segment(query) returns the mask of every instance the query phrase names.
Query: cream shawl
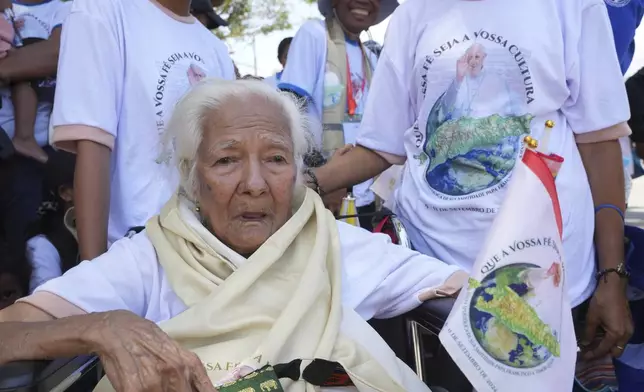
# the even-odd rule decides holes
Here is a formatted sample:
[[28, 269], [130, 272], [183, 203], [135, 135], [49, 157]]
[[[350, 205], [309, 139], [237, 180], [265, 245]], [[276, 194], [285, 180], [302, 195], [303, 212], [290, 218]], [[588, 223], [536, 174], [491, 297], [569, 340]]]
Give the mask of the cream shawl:
[[[274, 234], [247, 261], [224, 245], [201, 225], [185, 200], [175, 196], [163, 209], [161, 214], [147, 222], [147, 233], [156, 250], [160, 262], [174, 291], [189, 306], [186, 311], [163, 323], [159, 326], [183, 346], [195, 352], [205, 364], [213, 384], [219, 382], [237, 365], [249, 365], [256, 368], [268, 364], [287, 363], [295, 359], [303, 359], [301, 371], [314, 357], [341, 363], [359, 391], [404, 392], [403, 380], [396, 380], [361, 346], [341, 333], [340, 324], [344, 310], [341, 301], [341, 271], [340, 246], [335, 219], [315, 192], [305, 189], [303, 200], [289, 221]], [[301, 380], [281, 379], [286, 392], [313, 392], [315, 387]], [[96, 391], [113, 391], [105, 378]], [[367, 333], [373, 332], [365, 321], [359, 320], [357, 325]]]

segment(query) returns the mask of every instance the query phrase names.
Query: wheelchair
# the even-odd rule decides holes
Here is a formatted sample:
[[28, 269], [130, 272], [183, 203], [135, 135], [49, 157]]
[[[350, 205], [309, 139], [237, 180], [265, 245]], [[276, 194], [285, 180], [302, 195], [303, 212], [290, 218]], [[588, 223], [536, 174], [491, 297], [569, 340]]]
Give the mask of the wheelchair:
[[[454, 298], [441, 298], [429, 301], [408, 313], [391, 319], [379, 320], [369, 320], [372, 326], [389, 345], [399, 358], [405, 362], [433, 391], [444, 392], [472, 392], [473, 388], [465, 376], [451, 358], [440, 342], [438, 336], [455, 302]], [[388, 235], [395, 244], [412, 249], [411, 241], [401, 221], [392, 213], [386, 210], [374, 214], [374, 232]]]
[[[443, 298], [430, 301], [406, 314], [388, 320], [369, 320], [370, 324], [376, 329], [400, 359], [404, 361], [434, 392], [472, 392], [473, 388], [439, 342], [438, 335], [454, 304], [454, 298]], [[51, 391], [86, 392], [92, 390], [104, 374], [99, 359], [95, 356], [81, 356], [73, 358], [59, 359], [51, 361], [29, 361], [12, 363], [0, 367], [0, 392], [44, 392]], [[377, 223], [374, 231], [389, 235], [394, 243], [404, 246], [411, 247], [410, 241], [400, 220], [394, 214], [385, 214], [376, 217]]]

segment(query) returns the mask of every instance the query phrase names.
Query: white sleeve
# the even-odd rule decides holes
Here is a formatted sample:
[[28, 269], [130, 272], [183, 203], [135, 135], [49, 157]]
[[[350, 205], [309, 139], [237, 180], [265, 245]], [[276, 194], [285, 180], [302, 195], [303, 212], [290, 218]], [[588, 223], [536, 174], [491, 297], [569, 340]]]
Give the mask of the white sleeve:
[[50, 280], [62, 276], [61, 265], [61, 261], [59, 253], [52, 243], [44, 235], [40, 235], [34, 237], [27, 241], [27, 257], [32, 266], [33, 270], [30, 281], [29, 291], [31, 293], [38, 287]]
[[[112, 7], [101, 6], [96, 11], [104, 11], [104, 14], [94, 13], [81, 9], [73, 9], [66, 20], [62, 35], [57, 77], [57, 83], [53, 113], [54, 139], [56, 139], [57, 127], [68, 125], [80, 125], [98, 128], [116, 138], [124, 78], [124, 60], [119, 29], [115, 21], [118, 17]], [[88, 2], [84, 2], [84, 7], [89, 9]], [[109, 4], [102, 0], [101, 5]]]
[[50, 34], [57, 28], [62, 26], [65, 20], [70, 13], [72, 5], [72, 1], [61, 1], [55, 12], [52, 18], [51, 29]]
[[413, 126], [415, 119], [409, 82], [404, 76], [411, 74], [411, 68], [413, 64], [413, 58], [409, 56], [409, 45], [414, 45], [415, 41], [409, 39], [410, 26], [405, 13], [395, 12], [390, 21], [384, 41], [383, 49], [372, 79], [358, 136], [357, 143], [370, 149], [401, 157], [406, 157], [404, 145], [404, 134], [406, 130]]
[[[571, 30], [565, 41], [565, 64], [567, 71], [567, 81], [570, 94], [562, 109], [562, 111], [575, 134], [587, 133], [604, 129], [629, 120], [630, 113], [624, 80], [616, 54], [612, 31], [607, 11], [605, 6], [603, 2], [592, 4], [582, 10], [581, 25], [577, 32]], [[569, 23], [573, 26], [577, 23]]]
[[[278, 88], [290, 90], [313, 101], [315, 97], [315, 89], [318, 79], [323, 76], [319, 74], [322, 67], [322, 62], [325, 57], [326, 44], [324, 40], [325, 36], [319, 33], [319, 21], [309, 21], [300, 28], [294, 37], [289, 47], [287, 64], [283, 71]], [[314, 102], [321, 108], [323, 103]]]
[[[235, 73], [233, 59], [230, 57], [229, 50], [225, 43], [215, 36], [216, 43], [215, 48], [219, 61], [221, 72], [221, 78], [227, 80], [237, 80]], [[212, 35], [209, 31], [208, 33]]]
[[91, 261], [85, 261], [68, 271], [61, 277], [48, 281], [37, 289], [36, 293], [43, 291], [57, 295], [88, 313], [116, 310], [128, 310], [142, 317], [147, 317], [150, 298], [160, 298], [161, 292], [153, 292], [160, 287], [158, 280], [158, 265], [155, 251], [144, 232], [133, 237], [120, 240], [113, 244], [106, 253]]
[[393, 244], [387, 235], [371, 233], [365, 230], [342, 222], [338, 222], [344, 276], [343, 283], [344, 303], [350, 306], [365, 319], [378, 318], [388, 318], [405, 313], [421, 304], [418, 296], [422, 292], [441, 286], [454, 272], [459, 271], [458, 267], [448, 265], [438, 260], [398, 245]]

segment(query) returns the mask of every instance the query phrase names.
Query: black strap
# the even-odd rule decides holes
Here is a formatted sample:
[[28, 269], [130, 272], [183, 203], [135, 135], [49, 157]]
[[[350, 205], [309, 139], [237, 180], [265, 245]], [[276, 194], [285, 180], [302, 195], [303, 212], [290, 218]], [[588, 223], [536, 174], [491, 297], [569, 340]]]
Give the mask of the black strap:
[[340, 363], [319, 359], [315, 359], [308, 365], [300, 375], [300, 368], [302, 360], [298, 359], [285, 364], [280, 364], [273, 366], [278, 378], [288, 378], [297, 382], [300, 378], [309, 383], [316, 386], [334, 387], [355, 386], [346, 371]]
[[145, 226], [135, 226], [131, 228], [130, 228], [126, 234], [125, 237], [127, 238], [131, 238], [135, 235], [145, 230]]

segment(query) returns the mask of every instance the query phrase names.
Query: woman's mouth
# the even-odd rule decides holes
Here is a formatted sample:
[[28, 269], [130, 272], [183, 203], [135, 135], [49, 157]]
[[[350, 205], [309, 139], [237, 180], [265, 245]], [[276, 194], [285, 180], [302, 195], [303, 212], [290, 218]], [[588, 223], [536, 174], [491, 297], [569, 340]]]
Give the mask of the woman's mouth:
[[267, 215], [266, 213], [258, 212], [246, 212], [242, 214], [241, 213], [240, 217], [242, 220], [251, 222], [264, 220]]
[[351, 14], [358, 17], [362, 18], [367, 17], [369, 16], [370, 12], [364, 9], [356, 8], [350, 10]]

